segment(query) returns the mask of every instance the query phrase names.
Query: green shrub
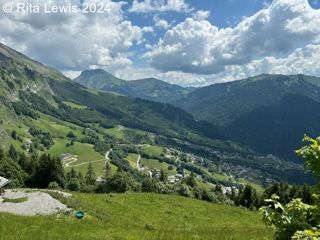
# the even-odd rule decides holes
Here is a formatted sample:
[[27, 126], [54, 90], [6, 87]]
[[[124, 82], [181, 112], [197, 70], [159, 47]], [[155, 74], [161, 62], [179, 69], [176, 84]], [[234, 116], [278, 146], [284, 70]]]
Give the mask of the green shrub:
[[[286, 205], [283, 205], [279, 202], [280, 198], [274, 194], [271, 199], [264, 200], [269, 204], [260, 209], [263, 213], [263, 219], [266, 224], [275, 228], [275, 239], [280, 240], [294, 239], [313, 240], [319, 239], [320, 235], [319, 222], [320, 224], [320, 210], [319, 199], [320, 195], [313, 194], [317, 204], [311, 205], [303, 203], [301, 199], [294, 199]], [[305, 160], [307, 170], [310, 170], [313, 175], [315, 176], [319, 184], [320, 176], [320, 138], [315, 139], [305, 136], [303, 141], [307, 144], [295, 152]]]
[[59, 189], [59, 185], [55, 180], [54, 182], [50, 182], [48, 186], [49, 189]]

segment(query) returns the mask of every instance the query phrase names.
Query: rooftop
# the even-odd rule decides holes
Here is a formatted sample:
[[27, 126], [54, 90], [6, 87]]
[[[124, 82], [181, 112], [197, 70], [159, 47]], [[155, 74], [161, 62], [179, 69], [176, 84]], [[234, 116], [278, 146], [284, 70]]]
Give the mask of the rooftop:
[[0, 188], [5, 186], [6, 185], [10, 182], [10, 180], [0, 176]]

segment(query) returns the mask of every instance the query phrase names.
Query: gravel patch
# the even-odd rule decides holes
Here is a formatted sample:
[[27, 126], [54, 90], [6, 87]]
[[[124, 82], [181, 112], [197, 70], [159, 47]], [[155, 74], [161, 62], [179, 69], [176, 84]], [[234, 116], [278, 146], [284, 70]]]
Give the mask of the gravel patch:
[[30, 216], [39, 215], [46, 215], [57, 214], [55, 213], [70, 211], [68, 207], [57, 200], [51, 197], [49, 194], [38, 191], [6, 190], [2, 197], [10, 199], [27, 198], [27, 201], [20, 203], [0, 202], [0, 212], [6, 212], [15, 214], [20, 215]]

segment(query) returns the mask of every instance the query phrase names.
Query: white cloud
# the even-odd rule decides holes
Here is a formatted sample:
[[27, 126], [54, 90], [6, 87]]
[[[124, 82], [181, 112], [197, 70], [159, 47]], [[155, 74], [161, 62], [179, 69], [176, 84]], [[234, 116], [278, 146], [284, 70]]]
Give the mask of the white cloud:
[[[98, 14], [86, 14], [81, 12], [64, 14], [38, 14], [24, 13], [0, 14], [0, 41], [46, 64], [53, 66], [62, 70], [75, 71], [97, 66], [107, 66], [111, 68], [131, 64], [129, 53], [131, 46], [142, 41], [144, 32], [153, 32], [151, 27], [142, 28], [135, 26], [129, 21], [125, 19], [122, 9], [124, 2], [113, 2], [106, 0], [104, 4], [110, 4], [111, 11]], [[80, 0], [62, 0], [58, 4], [80, 4]], [[36, 0], [30, 0], [29, 3], [37, 3], [43, 6], [44, 1]], [[46, 1], [47, 5], [53, 4], [57, 4], [57, 1]], [[21, 0], [12, 0], [13, 5]], [[98, 0], [86, 0], [92, 2], [102, 2]], [[0, 4], [7, 1], [0, 0]]]
[[281, 58], [282, 57], [277, 58], [272, 56], [265, 57], [261, 59], [253, 61], [247, 64], [243, 65], [230, 65], [226, 67], [224, 71], [216, 74], [207, 76], [204, 85], [206, 85], [218, 82], [225, 82], [232, 81], [245, 78], [252, 76], [258, 75], [263, 73], [274, 74], [283, 74], [287, 75], [296, 74], [302, 74], [314, 76], [320, 76], [320, 45], [315, 45], [311, 44], [302, 48], [298, 48], [292, 53], [285, 57]]
[[197, 13], [192, 14], [192, 18], [199, 21], [204, 20], [210, 17], [210, 11], [206, 11], [200, 10], [196, 12]]
[[179, 71], [202, 74], [215, 74], [224, 71], [227, 66], [242, 66], [266, 57], [285, 57], [299, 47], [305, 46], [308, 44], [318, 44], [320, 37], [320, 10], [316, 10], [311, 8], [307, 0], [274, 0], [272, 4], [267, 8], [263, 9], [254, 15], [246, 18], [233, 28], [228, 28], [220, 29], [209, 22], [205, 20], [197, 20], [192, 18], [188, 18], [183, 22], [168, 30], [162, 39], [149, 51], [144, 56], [150, 60], [151, 65], [155, 68], [162, 71]]
[[155, 23], [155, 27], [162, 28], [160, 29], [165, 29], [165, 30], [169, 28], [170, 27], [172, 26], [169, 24], [167, 20], [163, 19], [160, 18], [160, 17], [156, 15], [153, 19], [153, 20]]
[[160, 12], [172, 11], [179, 12], [188, 12], [192, 11], [192, 8], [184, 1], [186, 0], [141, 0], [143, 1], [137, 0], [133, 0], [132, 7], [128, 10], [131, 12], [141, 13]]
[[194, 74], [180, 72], [174, 71], [164, 73], [156, 70], [152, 68], [135, 68], [131, 66], [128, 66], [127, 68], [121, 69], [115, 71], [113, 74], [119, 78], [127, 80], [132, 80], [148, 78], [152, 77], [155, 78], [165, 81], [172, 84], [177, 84], [181, 86], [185, 86], [186, 87], [191, 85], [194, 86], [202, 86], [206, 84], [207, 84], [208, 79], [206, 78], [209, 76], [201, 76]]

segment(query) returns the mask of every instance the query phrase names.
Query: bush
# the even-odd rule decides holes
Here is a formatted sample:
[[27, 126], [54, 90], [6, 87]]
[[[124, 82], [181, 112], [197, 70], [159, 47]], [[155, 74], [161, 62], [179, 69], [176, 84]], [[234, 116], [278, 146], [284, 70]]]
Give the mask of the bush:
[[55, 180], [54, 182], [50, 182], [48, 186], [49, 189], [59, 189], [59, 185]]
[[123, 193], [127, 191], [140, 191], [140, 187], [131, 176], [123, 172], [116, 172], [115, 174], [107, 178], [105, 183], [98, 186], [97, 191], [98, 192], [105, 192], [109, 193], [112, 192], [119, 193]]
[[76, 178], [71, 178], [68, 183], [67, 185], [67, 189], [71, 190], [72, 191], [79, 191], [81, 187], [80, 188], [80, 183], [78, 179]]
[[[279, 240], [292, 239], [303, 239], [308, 240], [319, 239], [320, 233], [319, 225], [320, 219], [320, 206], [319, 201], [313, 205], [303, 203], [301, 199], [294, 199], [286, 205], [283, 205], [279, 202], [280, 198], [274, 194], [270, 199], [264, 200], [269, 204], [260, 209], [263, 213], [263, 219], [267, 225], [275, 227], [275, 239]], [[305, 136], [303, 140], [307, 144], [299, 150], [295, 152], [306, 161], [306, 168], [311, 171], [319, 182], [320, 180], [320, 138], [315, 139]], [[320, 195], [313, 194], [315, 198], [319, 198]]]
[[157, 181], [154, 179], [152, 179], [148, 177], [146, 177], [142, 182], [141, 188], [142, 192], [153, 192], [157, 193], [161, 192], [160, 185], [159, 187], [158, 181]]

